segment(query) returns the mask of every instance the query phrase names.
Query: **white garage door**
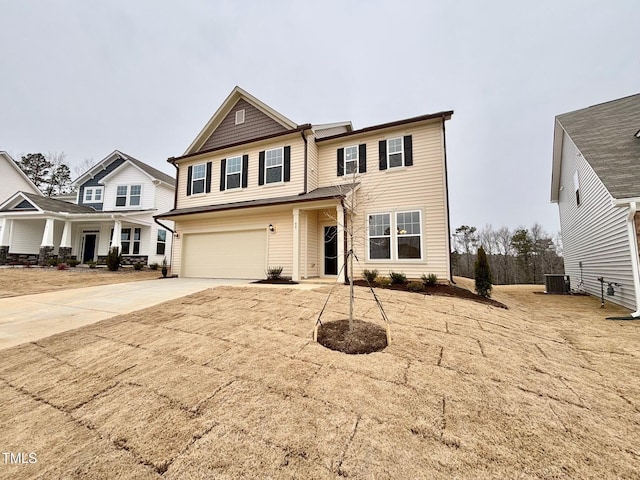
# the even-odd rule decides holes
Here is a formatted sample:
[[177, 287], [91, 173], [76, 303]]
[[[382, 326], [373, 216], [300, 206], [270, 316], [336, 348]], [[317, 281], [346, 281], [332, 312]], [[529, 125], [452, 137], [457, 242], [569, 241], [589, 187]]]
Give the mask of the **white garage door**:
[[246, 231], [225, 232], [201, 234], [184, 234], [182, 249], [182, 276], [187, 277], [214, 278], [233, 278], [256, 279], [265, 278], [267, 247], [265, 230], [250, 230]]

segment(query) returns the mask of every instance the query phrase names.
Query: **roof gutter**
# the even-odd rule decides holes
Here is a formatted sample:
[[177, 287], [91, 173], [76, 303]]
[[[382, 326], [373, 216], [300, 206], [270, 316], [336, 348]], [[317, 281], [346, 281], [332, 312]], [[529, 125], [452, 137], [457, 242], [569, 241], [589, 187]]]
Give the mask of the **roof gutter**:
[[630, 315], [634, 318], [640, 318], [640, 259], [638, 249], [638, 241], [635, 226], [635, 216], [637, 209], [637, 203], [634, 201], [629, 203], [629, 211], [627, 219], [627, 228], [631, 257], [631, 262], [633, 275], [636, 307], [636, 311]]

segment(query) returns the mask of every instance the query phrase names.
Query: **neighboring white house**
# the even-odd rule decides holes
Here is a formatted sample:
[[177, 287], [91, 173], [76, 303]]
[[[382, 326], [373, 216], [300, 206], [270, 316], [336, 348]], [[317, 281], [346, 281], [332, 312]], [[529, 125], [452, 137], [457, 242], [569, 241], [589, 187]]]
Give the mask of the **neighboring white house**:
[[16, 192], [0, 205], [0, 222], [3, 226], [0, 236], [0, 264], [44, 264], [53, 256], [61, 260], [76, 259], [84, 263], [92, 261], [103, 262], [111, 246], [118, 246], [123, 256], [123, 264], [144, 263], [161, 263], [165, 257], [169, 264], [171, 253], [173, 223], [168, 221], [161, 225], [154, 220], [153, 215], [169, 210], [173, 204], [175, 180], [170, 176], [130, 156], [116, 150], [74, 181], [77, 191], [74, 203], [21, 191]]
[[[640, 288], [638, 244], [640, 185], [640, 94], [623, 98], [557, 116], [555, 120], [551, 202], [558, 203], [566, 273], [570, 275], [572, 288], [580, 286], [589, 294], [601, 296], [601, 282], [597, 279], [603, 277], [606, 299], [635, 311], [640, 310]], [[613, 290], [613, 296], [606, 294], [610, 283]]]

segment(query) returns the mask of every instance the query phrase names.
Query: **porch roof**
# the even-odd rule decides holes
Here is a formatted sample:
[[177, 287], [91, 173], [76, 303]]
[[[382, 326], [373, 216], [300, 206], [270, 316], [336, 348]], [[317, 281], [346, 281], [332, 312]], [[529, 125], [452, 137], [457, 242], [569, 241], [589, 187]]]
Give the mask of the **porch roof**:
[[[95, 209], [90, 207], [74, 204], [53, 198], [34, 194], [26, 192], [18, 192], [32, 204], [39, 209], [43, 211], [66, 213], [96, 213]], [[14, 212], [6, 206], [0, 210], [1, 212]]]
[[339, 185], [319, 188], [307, 193], [280, 197], [260, 199], [245, 201], [220, 204], [190, 207], [179, 209], [175, 209], [153, 217], [160, 219], [164, 218], [168, 219], [179, 216], [200, 213], [205, 213], [237, 209], [297, 203], [328, 199], [335, 199], [344, 198], [353, 186], [352, 184]]

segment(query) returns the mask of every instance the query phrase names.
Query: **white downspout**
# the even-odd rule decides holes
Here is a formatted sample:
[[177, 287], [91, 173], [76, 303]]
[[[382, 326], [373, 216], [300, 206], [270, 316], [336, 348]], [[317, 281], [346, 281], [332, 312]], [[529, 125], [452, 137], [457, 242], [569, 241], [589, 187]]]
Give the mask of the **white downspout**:
[[632, 271], [633, 275], [636, 306], [636, 311], [630, 315], [634, 318], [640, 317], [640, 259], [638, 249], [638, 244], [634, 221], [637, 208], [636, 202], [629, 202], [629, 213], [627, 221], [628, 238], [630, 246]]

